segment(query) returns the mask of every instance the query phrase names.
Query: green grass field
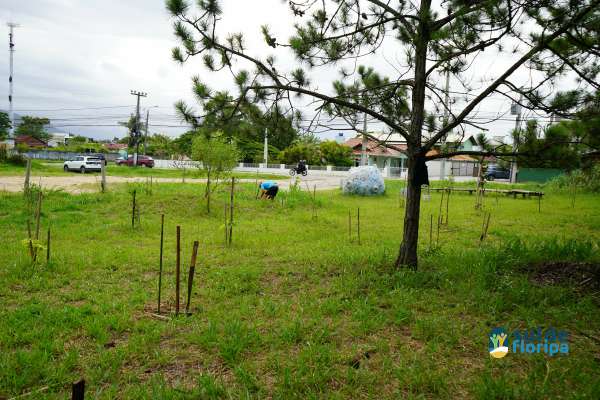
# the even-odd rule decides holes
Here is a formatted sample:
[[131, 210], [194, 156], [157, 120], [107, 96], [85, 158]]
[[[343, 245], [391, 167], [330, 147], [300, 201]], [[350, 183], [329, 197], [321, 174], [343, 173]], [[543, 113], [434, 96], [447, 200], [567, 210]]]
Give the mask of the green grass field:
[[[205, 172], [194, 168], [185, 171], [176, 169], [168, 169], [146, 168], [140, 167], [136, 168], [123, 166], [119, 166], [109, 163], [107, 167], [107, 175], [111, 176], [134, 177], [176, 178], [181, 178], [185, 175], [186, 178], [202, 178], [206, 176]], [[34, 160], [32, 162], [32, 175], [37, 176], [70, 176], [78, 174], [77, 172], [67, 172], [63, 171], [63, 163]], [[12, 165], [5, 163], [0, 163], [0, 176], [24, 176], [25, 172], [25, 167]], [[235, 172], [234, 176], [241, 178], [255, 178], [257, 174], [253, 173]], [[258, 179], [274, 179], [287, 175], [259, 174]], [[87, 173], [99, 175], [99, 172], [91, 172]]]
[[[45, 194], [41, 221], [43, 238], [49, 225], [52, 231], [51, 262], [46, 264], [44, 251], [40, 261], [32, 266], [27, 249], [27, 220], [33, 216], [34, 202], [19, 194], [0, 194], [0, 399], [35, 391], [31, 399], [63, 399], [69, 397], [71, 382], [86, 378], [86, 399], [183, 399], [252, 398], [495, 399], [600, 398], [600, 320], [598, 288], [532, 280], [525, 269], [548, 262], [563, 262], [567, 268], [584, 262], [599, 266], [600, 200], [598, 195], [578, 194], [573, 205], [569, 194], [546, 193], [538, 213], [538, 200], [488, 196], [484, 208], [492, 215], [487, 239], [479, 245], [484, 212], [474, 210], [474, 196], [457, 194], [450, 197], [448, 225], [433, 231], [434, 243], [429, 243], [430, 215], [437, 221], [441, 196], [436, 193], [422, 203], [419, 271], [397, 270], [392, 266], [401, 240], [403, 210], [399, 202], [399, 183], [388, 182], [388, 194], [379, 198], [346, 197], [336, 191], [318, 192], [315, 205], [307, 193], [282, 193], [275, 202], [257, 201], [253, 185], [238, 185], [232, 248], [224, 247], [224, 210], [229, 194], [224, 186], [215, 196], [212, 215], [205, 214], [199, 185], [155, 184], [151, 192], [143, 184], [112, 186], [110, 193], [73, 195], [55, 191]], [[493, 360], [488, 353], [488, 333], [496, 325], [514, 329], [552, 326], [569, 331], [570, 354], [559, 356], [512, 354]], [[163, 311], [174, 310], [175, 229], [182, 226], [182, 304], [193, 240], [199, 240], [200, 247], [192, 300], [192, 315], [159, 320], [150, 315], [156, 311], [161, 213], [166, 214]], [[140, 228], [131, 229], [131, 191], [136, 188], [140, 211]], [[360, 207], [360, 245], [357, 239], [356, 214]], [[348, 231], [348, 211], [352, 213], [352, 243]]]

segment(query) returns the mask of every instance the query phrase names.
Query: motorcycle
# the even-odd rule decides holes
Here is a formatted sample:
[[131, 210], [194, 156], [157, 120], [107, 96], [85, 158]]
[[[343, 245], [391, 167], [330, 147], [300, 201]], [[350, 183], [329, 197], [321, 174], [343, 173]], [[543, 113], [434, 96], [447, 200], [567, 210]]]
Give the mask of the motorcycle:
[[297, 167], [295, 167], [290, 170], [290, 175], [293, 176], [297, 174], [301, 174], [303, 176], [307, 176], [308, 172], [309, 171], [305, 168], [302, 169]]

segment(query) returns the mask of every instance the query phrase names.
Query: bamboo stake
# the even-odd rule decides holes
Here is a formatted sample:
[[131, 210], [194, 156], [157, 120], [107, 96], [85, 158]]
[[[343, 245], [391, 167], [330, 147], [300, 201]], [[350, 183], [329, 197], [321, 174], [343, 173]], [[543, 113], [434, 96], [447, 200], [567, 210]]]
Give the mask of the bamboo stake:
[[[42, 193], [41, 189], [38, 193], [38, 199], [36, 213], [36, 221], [35, 240], [39, 242], [40, 236], [40, 221], [41, 217], [42, 197]], [[37, 246], [34, 251], [34, 261], [38, 260], [37, 259]]]
[[38, 199], [36, 213], [36, 240], [39, 239], [40, 221], [41, 216], [42, 198], [42, 193], [40, 190], [38, 193]]
[[442, 218], [441, 222], [442, 222], [443, 225], [443, 216], [442, 211], [443, 201], [444, 203], [445, 190], [442, 190], [441, 192], [441, 196], [439, 210], [439, 214]]
[[233, 176], [231, 179], [230, 204], [229, 223], [229, 237], [228, 235], [229, 245], [233, 244], [232, 243], [232, 235], [234, 219], [234, 195], [235, 179]]
[[348, 231], [349, 241], [351, 244], [352, 240], [352, 221], [351, 212], [349, 209], [348, 214]]
[[180, 233], [181, 231], [180, 226], [177, 226], [176, 231], [176, 315], [179, 315], [180, 301], [180, 257], [181, 253], [180, 240]]
[[255, 182], [255, 186], [257, 189], [255, 199], [258, 199], [258, 197], [260, 190], [260, 186], [258, 182], [258, 168], [257, 170]]
[[360, 208], [358, 208], [357, 211], [357, 234], [358, 242], [359, 246], [361, 244], [360, 235]]
[[316, 183], [313, 187], [313, 219], [315, 219], [317, 218], [316, 207]]
[[131, 220], [133, 230], [135, 227], [135, 222], [136, 204], [136, 191], [135, 188], [133, 192], [132, 209], [132, 215]]
[[489, 227], [490, 217], [491, 219], [491, 213], [484, 213], [484, 215], [482, 227], [482, 232], [480, 238], [480, 245], [481, 245], [487, 236], [487, 232]]
[[161, 310], [161, 298], [162, 284], [163, 262], [163, 256], [164, 234], [164, 213], [161, 216], [161, 226], [160, 241], [159, 264], [159, 269], [158, 292], [157, 313], [160, 314]]
[[226, 248], [229, 242], [228, 237], [228, 208], [227, 204], [224, 204], [224, 222], [225, 240], [225, 246]]
[[449, 211], [449, 201], [451, 192], [449, 188], [448, 191], [446, 198], [446, 220], [445, 225], [448, 225]]
[[32, 260], [32, 262], [35, 261], [34, 254], [34, 250], [33, 248], [32, 237], [31, 222], [28, 218], [27, 222], [27, 226], [29, 243], [29, 248], [30, 256]]
[[441, 215], [438, 215], [437, 222], [437, 230], [436, 245], [439, 246], [440, 227], [441, 223]]
[[538, 213], [541, 213], [541, 197], [543, 196], [539, 195], [538, 198]]
[[429, 239], [429, 243], [430, 251], [433, 247], [433, 216], [434, 215], [430, 214], [430, 226]]
[[193, 244], [193, 248], [192, 255], [189, 272], [188, 279], [188, 293], [186, 307], [186, 314], [190, 314], [189, 310], [193, 285], [193, 281], [195, 270], [199, 242], [195, 241]]
[[47, 235], [47, 247], [46, 258], [46, 262], [49, 263], [51, 254], [51, 231], [50, 226], [48, 226]]

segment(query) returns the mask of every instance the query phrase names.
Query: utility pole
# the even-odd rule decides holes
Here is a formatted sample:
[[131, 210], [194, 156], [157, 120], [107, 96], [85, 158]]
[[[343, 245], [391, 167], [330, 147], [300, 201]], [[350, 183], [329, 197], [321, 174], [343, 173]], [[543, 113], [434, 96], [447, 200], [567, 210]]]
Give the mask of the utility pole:
[[135, 151], [133, 159], [133, 165], [137, 167], [138, 163], [139, 145], [141, 132], [140, 131], [140, 97], [147, 97], [147, 93], [135, 91], [131, 90], [131, 95], [137, 96], [136, 116], [134, 129], [135, 147]]
[[268, 143], [267, 128], [265, 128], [264, 137], [264, 146], [263, 157], [265, 165], [265, 169], [267, 167], [268, 163]]
[[[511, 114], [516, 115], [515, 128], [515, 132], [513, 136], [513, 152], [516, 153], [518, 149], [518, 137], [520, 134], [520, 129], [522, 113], [522, 108], [520, 104], [523, 97], [521, 93], [518, 103], [513, 103], [511, 107]], [[511, 163], [510, 174], [510, 183], [516, 183], [516, 179], [518, 170], [516, 158], [513, 158]]]
[[149, 108], [147, 111], [145, 127], [144, 146], [144, 155], [146, 155], [146, 151], [148, 133], [149, 125]]
[[14, 138], [14, 132], [15, 124], [13, 106], [13, 70], [14, 70], [13, 63], [13, 59], [15, 50], [14, 37], [14, 29], [20, 26], [19, 24], [12, 22], [8, 22], [7, 25], [9, 28], [9, 97], [9, 117], [11, 126], [9, 132], [9, 138]]
[[[443, 121], [443, 127], [447, 126], [449, 122], [450, 108], [450, 95], [449, 91], [450, 79], [450, 72], [448, 68], [446, 71], [445, 96], [444, 103], [445, 107]], [[440, 170], [440, 180], [445, 180], [446, 164], [446, 159], [441, 157]], [[446, 142], [446, 134], [441, 138], [440, 145], [442, 148]]]
[[363, 126], [362, 144], [361, 151], [361, 166], [365, 166], [368, 164], [367, 155], [367, 128], [368, 130], [367, 121], [367, 115], [368, 114], [364, 113]]

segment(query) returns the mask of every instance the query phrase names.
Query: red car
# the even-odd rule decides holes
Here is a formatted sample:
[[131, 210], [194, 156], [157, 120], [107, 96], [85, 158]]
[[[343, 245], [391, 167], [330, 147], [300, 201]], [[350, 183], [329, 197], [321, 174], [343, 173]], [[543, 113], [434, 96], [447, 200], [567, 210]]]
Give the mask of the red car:
[[[154, 167], [154, 161], [151, 157], [142, 155], [138, 155], [138, 157], [137, 162], [138, 166], [152, 168]], [[120, 158], [116, 159], [115, 162], [117, 166], [124, 166], [122, 165], [133, 166], [134, 164], [134, 159], [132, 155], [127, 158], [128, 159]]]

